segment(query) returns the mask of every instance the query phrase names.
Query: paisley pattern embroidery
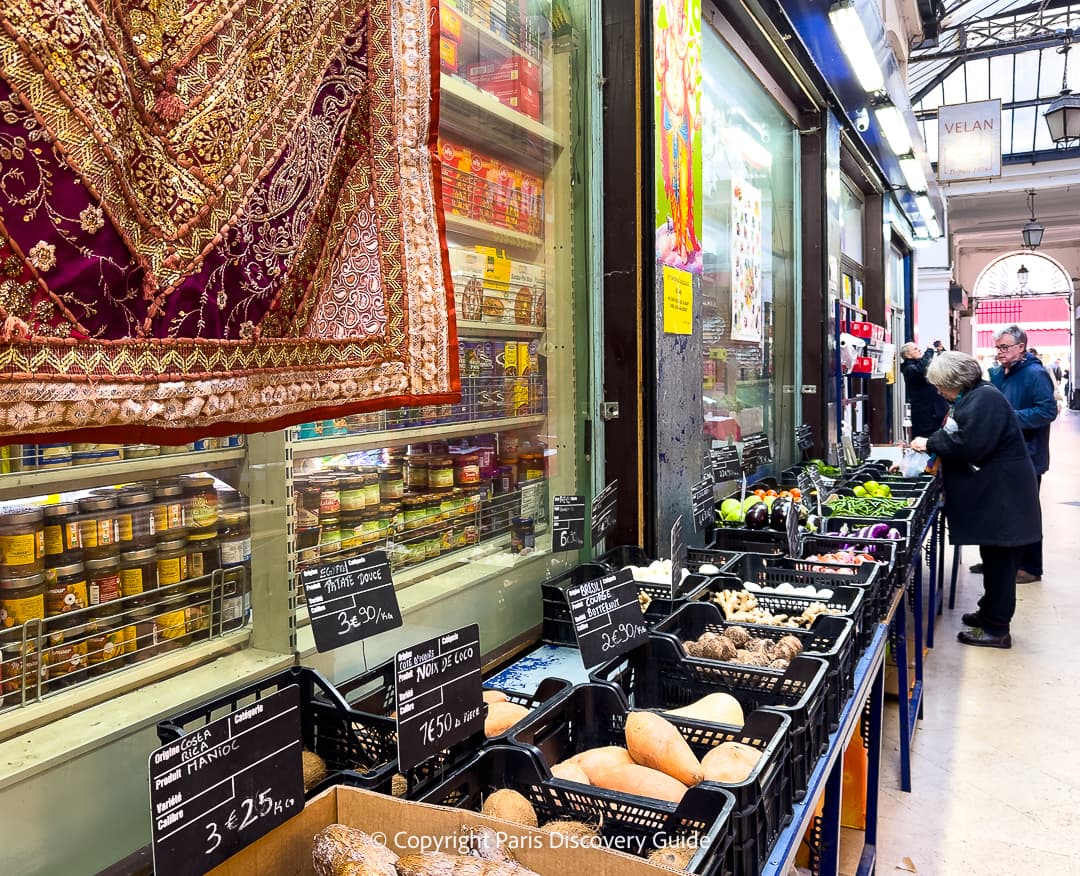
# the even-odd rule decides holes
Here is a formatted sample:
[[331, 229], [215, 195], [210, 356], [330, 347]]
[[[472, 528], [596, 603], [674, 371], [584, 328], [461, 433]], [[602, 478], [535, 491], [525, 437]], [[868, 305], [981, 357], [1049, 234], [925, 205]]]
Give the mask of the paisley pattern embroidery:
[[142, 426], [144, 439], [178, 425], [203, 434], [301, 421], [328, 407], [336, 412], [455, 400], [458, 389], [452, 306], [438, 221], [431, 106], [437, 95], [437, 0], [30, 0], [6, 6], [0, 29], [0, 255], [19, 269], [0, 272], [0, 368], [17, 379], [0, 382], [0, 437], [18, 431], [39, 434], [91, 427]]

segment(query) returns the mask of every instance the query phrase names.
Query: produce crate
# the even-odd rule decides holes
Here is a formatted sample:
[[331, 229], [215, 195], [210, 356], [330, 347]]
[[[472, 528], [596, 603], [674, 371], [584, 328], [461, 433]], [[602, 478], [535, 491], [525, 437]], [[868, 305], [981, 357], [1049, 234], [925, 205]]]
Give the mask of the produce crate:
[[[614, 568], [598, 563], [583, 564], [541, 584], [543, 607], [543, 641], [553, 644], [577, 647], [577, 642], [566, 596], [566, 589], [604, 576], [623, 568], [625, 563]], [[708, 583], [706, 576], [692, 574], [683, 580], [678, 596], [672, 599], [670, 586], [637, 581], [639, 594], [647, 594], [651, 600], [642, 615], [646, 626], [651, 626], [669, 615], [682, 604], [701, 596]]]
[[[784, 583], [800, 586], [813, 585], [819, 589], [828, 588], [834, 591], [833, 599], [829, 600], [791, 594], [776, 594], [754, 593], [763, 604], [762, 597], [771, 598], [775, 596], [810, 601], [823, 601], [831, 609], [836, 609], [852, 619], [856, 626], [857, 636], [856, 648], [859, 654], [867, 647], [873, 636], [878, 586], [879, 568], [877, 564], [835, 564], [839, 571], [831, 572], [814, 569], [822, 564], [797, 558], [754, 554], [744, 554], [741, 558], [729, 564], [725, 571], [735, 575], [743, 582], [750, 582], [765, 587], [775, 587]], [[836, 588], [853, 588], [859, 591], [860, 599], [850, 600]]]
[[[723, 789], [734, 795], [733, 828], [736, 857], [734, 873], [757, 874], [791, 810], [791, 799], [785, 763], [788, 750], [787, 735], [791, 719], [776, 713], [761, 712], [750, 715], [743, 729], [667, 716], [699, 758], [724, 741], [737, 741], [762, 751], [762, 757], [746, 780], [740, 783], [703, 782], [689, 789], [678, 807], [666, 802], [590, 787], [586, 794], [579, 783], [558, 783], [577, 790], [583, 799], [566, 811], [566, 816], [596, 823], [613, 819], [651, 830], [664, 829], [666, 812], [674, 808], [676, 823], [707, 818], [719, 810], [719, 802], [713, 795]], [[546, 764], [555, 764], [589, 748], [625, 744], [624, 727], [630, 708], [622, 691], [610, 684], [589, 684], [576, 686], [572, 693], [538, 712], [515, 733], [512, 744], [528, 747]], [[600, 807], [590, 797], [602, 800]]]
[[720, 550], [705, 548], [689, 548], [687, 554], [687, 567], [691, 572], [698, 573], [701, 565], [711, 564], [717, 567], [721, 574], [726, 573], [728, 565], [735, 562], [743, 555], [745, 551]]
[[518, 791], [530, 801], [541, 825], [554, 820], [577, 820], [595, 825], [606, 842], [622, 851], [646, 855], [654, 848], [658, 839], [687, 837], [701, 844], [686, 872], [708, 876], [737, 876], [731, 865], [734, 841], [732, 818], [735, 805], [734, 796], [721, 787], [711, 788], [707, 794], [687, 795], [680, 807], [647, 798], [624, 795], [554, 778], [535, 750], [521, 745], [496, 745], [485, 749], [468, 763], [436, 785], [413, 799], [430, 804], [480, 811], [484, 800], [493, 792], [504, 788]]
[[709, 542], [708, 547], [713, 550], [781, 554], [787, 553], [789, 549], [786, 532], [768, 529], [754, 529], [721, 525], [716, 525], [707, 534]]
[[636, 708], [646, 704], [663, 704], [662, 708], [676, 708], [688, 705], [711, 693], [725, 692], [737, 699], [746, 715], [761, 710], [781, 713], [791, 719], [788, 734], [787, 772], [792, 800], [802, 800], [817, 758], [827, 749], [829, 733], [824, 713], [828, 666], [822, 658], [798, 656], [786, 670], [752, 667], [687, 656], [682, 647], [667, 636], [654, 636], [644, 645], [595, 669], [591, 676], [595, 681], [616, 684]]
[[[820, 534], [828, 536], [839, 536], [846, 539], [845, 543], [856, 545], [892, 545], [896, 548], [896, 565], [907, 565], [916, 539], [924, 527], [917, 525], [913, 518], [901, 519], [861, 518], [832, 515], [821, 518], [823, 530]], [[895, 528], [901, 535], [901, 539], [876, 539], [858, 538], [853, 534], [865, 526], [877, 523], [887, 523], [891, 528]], [[839, 532], [845, 525], [850, 531], [846, 533]]]
[[[697, 639], [705, 632], [722, 633], [728, 626], [741, 626], [748, 629], [755, 637], [771, 639], [775, 642], [789, 634], [799, 639], [806, 655], [824, 659], [828, 667], [824, 694], [826, 726], [830, 732], [838, 727], [840, 714], [853, 689], [856, 659], [855, 646], [855, 626], [849, 618], [831, 615], [818, 616], [809, 630], [768, 625], [726, 621], [719, 605], [711, 602], [696, 602], [687, 605], [653, 629], [655, 634], [669, 637], [683, 651], [682, 641]], [[789, 613], [796, 608], [795, 599], [789, 602], [785, 597], [772, 597], [762, 603], [761, 594], [754, 594], [762, 605], [772, 612]], [[861, 604], [862, 593], [856, 589], [853, 594], [833, 595], [840, 603], [855, 596]], [[797, 608], [799, 612], [809, 601], [804, 599]]]
[[[876, 572], [868, 580], [863, 612], [864, 624], [869, 630], [872, 637], [874, 627], [884, 616], [895, 581], [896, 569], [895, 563], [897, 547], [896, 542], [891, 540], [875, 540], [865, 546], [874, 550], [865, 551], [876, 558]], [[802, 541], [802, 556], [828, 554], [846, 547], [856, 546], [844, 536], [828, 535], [810, 535]], [[870, 564], [853, 565], [823, 561], [825, 565], [853, 569], [855, 581], [845, 580], [845, 584], [860, 586], [858, 570]], [[819, 565], [818, 561], [804, 560], [812, 565]]]
[[[352, 770], [351, 784], [383, 793], [391, 793], [392, 779], [397, 770], [396, 730], [394, 721], [388, 718], [363, 715], [351, 709], [331, 684], [316, 671], [305, 667], [293, 667], [262, 679], [245, 685], [157, 724], [157, 734], [162, 745], [177, 740], [212, 722], [292, 685], [297, 685], [300, 695], [301, 736], [304, 748], [320, 756], [331, 773]], [[335, 782], [333, 774], [329, 779], [306, 793], [308, 799]]]

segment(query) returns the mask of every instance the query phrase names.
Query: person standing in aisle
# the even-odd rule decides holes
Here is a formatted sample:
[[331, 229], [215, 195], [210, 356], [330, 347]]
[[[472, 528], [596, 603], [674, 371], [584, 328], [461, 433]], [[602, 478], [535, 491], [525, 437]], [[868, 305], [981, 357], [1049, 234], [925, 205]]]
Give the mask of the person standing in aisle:
[[904, 377], [906, 396], [911, 412], [911, 437], [927, 437], [940, 427], [950, 406], [927, 381], [926, 372], [935, 354], [943, 349], [940, 341], [935, 341], [932, 347], [923, 352], [915, 342], [907, 342], [901, 349], [901, 371]]
[[1001, 392], [983, 379], [979, 361], [964, 353], [946, 351], [934, 359], [927, 372], [927, 379], [953, 405], [952, 416], [957, 428], [936, 430], [929, 438], [917, 437], [910, 442], [913, 449], [936, 454], [942, 460], [944, 508], [953, 545], [978, 544], [982, 560], [984, 593], [976, 611], [962, 615], [963, 623], [972, 629], [959, 631], [957, 638], [963, 644], [1007, 649], [1011, 647], [1010, 624], [1015, 611], [1018, 564], [1025, 547], [1041, 537], [1041, 516], [1035, 470], [1015, 411]]
[[[995, 334], [998, 365], [990, 370], [990, 382], [1001, 391], [1016, 412], [1036, 473], [1039, 487], [1043, 474], [1048, 470], [1050, 461], [1049, 446], [1050, 425], [1056, 419], [1058, 411], [1051, 374], [1034, 352], [1027, 348], [1027, 334], [1015, 324]], [[1041, 538], [1028, 547], [1021, 556], [1017, 578], [1017, 583], [1030, 583], [1040, 581], [1043, 573], [1042, 542]], [[971, 572], [982, 573], [983, 563], [971, 567]]]

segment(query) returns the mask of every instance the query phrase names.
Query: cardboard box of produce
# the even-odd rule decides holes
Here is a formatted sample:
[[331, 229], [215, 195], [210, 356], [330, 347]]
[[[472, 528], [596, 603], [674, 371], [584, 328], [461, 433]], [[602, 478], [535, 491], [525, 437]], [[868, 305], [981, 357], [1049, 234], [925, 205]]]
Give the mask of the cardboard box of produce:
[[506, 835], [505, 843], [521, 864], [544, 876], [562, 876], [569, 873], [620, 876], [656, 876], [673, 872], [627, 854], [577, 844], [560, 837], [553, 837], [536, 830], [461, 810], [410, 802], [358, 789], [337, 786], [310, 800], [302, 812], [210, 871], [210, 876], [248, 876], [259, 873], [304, 876], [314, 873], [312, 862], [312, 845], [315, 834], [330, 824], [339, 823], [376, 835], [400, 855], [439, 851], [457, 853], [456, 836], [462, 826], [486, 825]]

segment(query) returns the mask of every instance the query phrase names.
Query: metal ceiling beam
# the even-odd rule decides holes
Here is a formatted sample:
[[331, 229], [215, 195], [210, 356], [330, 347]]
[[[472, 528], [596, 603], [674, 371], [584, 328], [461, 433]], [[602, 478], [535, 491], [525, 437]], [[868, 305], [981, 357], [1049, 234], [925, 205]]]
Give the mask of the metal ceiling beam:
[[932, 77], [928, 83], [919, 87], [918, 90], [912, 93], [910, 99], [913, 107], [917, 106], [921, 100], [956, 70], [960, 68], [965, 62], [965, 58], [954, 58], [947, 63], [940, 71]]
[[1080, 5], [1073, 0], [1048, 0], [1044, 3], [1033, 2], [1021, 7], [1014, 8], [991, 15], [982, 17], [967, 18], [953, 23], [946, 23], [946, 19], [958, 8], [962, 6], [964, 2], [955, 4], [953, 8], [947, 10], [942, 18], [942, 23], [940, 32], [942, 36], [961, 27], [967, 27], [974, 24], [1000, 22], [1004, 20], [1031, 15], [1042, 15], [1049, 12], [1076, 7], [1080, 10]]
[[952, 49], [914, 56], [910, 60], [910, 65], [949, 59], [959, 59], [963, 61], [1014, 54], [1040, 49], [1061, 47], [1065, 33], [1050, 35], [1042, 35], [1014, 40], [1004, 40], [997, 42], [989, 42], [981, 46]]
[[[1038, 107], [1044, 105], [1048, 105], [1060, 95], [1054, 94], [1055, 95], [1027, 100], [1008, 102], [1003, 101], [1001, 107], [1002, 111], [1034, 107]], [[914, 114], [918, 121], [924, 121], [937, 118], [939, 113], [938, 108], [916, 110]], [[1030, 150], [1026, 153], [1030, 155]]]

